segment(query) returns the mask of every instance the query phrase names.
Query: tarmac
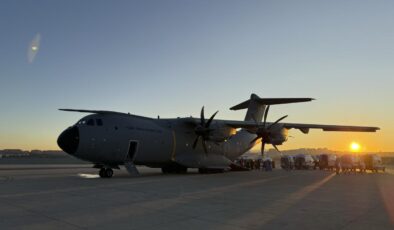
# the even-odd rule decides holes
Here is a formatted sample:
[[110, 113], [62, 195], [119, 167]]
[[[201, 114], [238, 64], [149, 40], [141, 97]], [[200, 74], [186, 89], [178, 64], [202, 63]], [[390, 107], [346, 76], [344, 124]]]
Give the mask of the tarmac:
[[279, 169], [269, 172], [254, 171], [242, 172], [231, 172], [216, 174], [198, 174], [195, 170], [183, 175], [162, 175], [159, 170], [140, 167], [141, 177], [130, 177], [124, 169], [115, 171], [114, 178], [99, 179], [97, 170], [85, 165], [35, 165], [1, 165], [0, 170], [0, 229], [230, 229], [384, 229], [394, 229], [394, 175], [392, 169], [385, 173], [373, 174], [343, 174], [339, 175], [326, 171], [286, 171]]

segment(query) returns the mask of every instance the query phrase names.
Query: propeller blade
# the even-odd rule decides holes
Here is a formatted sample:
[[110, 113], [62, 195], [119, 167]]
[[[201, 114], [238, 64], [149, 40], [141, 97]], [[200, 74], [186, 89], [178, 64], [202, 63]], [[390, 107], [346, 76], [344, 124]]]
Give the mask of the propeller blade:
[[207, 154], [208, 153], [206, 144], [204, 138], [202, 141], [204, 152]]
[[200, 117], [201, 126], [204, 126], [205, 124], [204, 109], [204, 105], [201, 110]]
[[250, 143], [251, 144], [255, 142], [256, 141], [262, 137], [258, 136], [257, 137], [253, 139]]
[[272, 144], [275, 149], [280, 153], [282, 152], [277, 148], [277, 146], [276, 145]]
[[193, 144], [193, 149], [195, 149], [200, 136], [197, 136]]
[[263, 142], [262, 140], [261, 150], [262, 158], [264, 156], [265, 144], [264, 140]]
[[205, 126], [207, 129], [210, 125], [212, 121], [216, 115], [219, 111], [216, 111], [210, 118], [206, 124]]
[[270, 125], [267, 129], [269, 129], [273, 126], [278, 123], [282, 120], [288, 117], [288, 115], [287, 115], [285, 116], [284, 116], [279, 119]]
[[266, 124], [266, 122], [268, 114], [270, 107], [270, 105], [268, 105], [264, 115], [263, 127], [265, 128]]

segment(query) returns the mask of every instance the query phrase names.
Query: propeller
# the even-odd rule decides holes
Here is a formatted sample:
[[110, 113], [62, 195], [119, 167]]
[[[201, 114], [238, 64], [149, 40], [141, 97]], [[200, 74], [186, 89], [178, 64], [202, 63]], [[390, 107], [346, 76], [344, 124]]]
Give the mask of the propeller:
[[197, 125], [195, 129], [195, 132], [197, 136], [193, 144], [193, 149], [195, 149], [200, 138], [201, 136], [202, 141], [202, 145], [205, 153], [208, 153], [206, 142], [209, 138], [209, 133], [215, 129], [210, 128], [210, 126], [214, 118], [219, 111], [216, 111], [207, 121], [205, 120], [204, 111], [204, 105], [201, 110], [200, 119], [200, 124]]
[[[271, 128], [277, 124], [284, 119], [288, 117], [288, 115], [282, 117], [277, 120], [273, 123], [266, 127], [266, 122], [270, 106], [268, 105], [264, 115], [263, 125], [258, 125], [258, 123], [254, 117], [252, 117], [255, 122], [256, 123], [258, 128], [256, 132], [257, 137], [253, 139], [250, 143], [252, 144], [253, 143], [259, 139], [261, 139], [261, 151], [262, 157], [264, 154], [265, 146], [266, 144], [271, 142], [271, 140], [270, 140], [272, 132], [271, 133]], [[276, 145], [271, 143], [275, 149], [279, 152], [280, 152]]]

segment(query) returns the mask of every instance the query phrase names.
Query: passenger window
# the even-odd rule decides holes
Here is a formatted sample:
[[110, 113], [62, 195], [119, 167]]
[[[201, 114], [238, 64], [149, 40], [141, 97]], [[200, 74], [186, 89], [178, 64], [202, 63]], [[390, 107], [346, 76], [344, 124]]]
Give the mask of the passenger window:
[[98, 126], [102, 126], [103, 124], [102, 120], [100, 119], [96, 119], [96, 123]]
[[94, 126], [94, 120], [93, 119], [89, 119], [87, 123], [88, 126]]

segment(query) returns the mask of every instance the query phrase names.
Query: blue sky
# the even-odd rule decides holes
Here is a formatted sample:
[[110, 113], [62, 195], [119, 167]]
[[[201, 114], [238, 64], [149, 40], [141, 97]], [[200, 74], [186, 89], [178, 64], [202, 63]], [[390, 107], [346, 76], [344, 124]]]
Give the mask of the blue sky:
[[[369, 145], [368, 150], [394, 150], [390, 135], [394, 129], [392, 101], [394, 97], [392, 90], [394, 79], [394, 1], [229, 1], [2, 1], [0, 9], [0, 27], [2, 31], [0, 38], [0, 104], [1, 110], [0, 131], [0, 148], [21, 148], [25, 149], [44, 148], [56, 149], [56, 137], [63, 130], [83, 115], [57, 111], [58, 108], [108, 109], [155, 117], [198, 116], [201, 106], [205, 104], [207, 114], [219, 110], [218, 119], [243, 119], [245, 111], [234, 112], [227, 109], [248, 98], [252, 92], [264, 97], [313, 97], [319, 99], [313, 103], [275, 106], [270, 115], [271, 121], [287, 113], [289, 122], [370, 125], [380, 126], [383, 130], [377, 134], [330, 134], [315, 131], [307, 136], [292, 132], [296, 138], [282, 148], [315, 147], [346, 148], [349, 140], [354, 139]], [[30, 64], [27, 59], [29, 45], [37, 34], [41, 35], [40, 47], [34, 61]]]

